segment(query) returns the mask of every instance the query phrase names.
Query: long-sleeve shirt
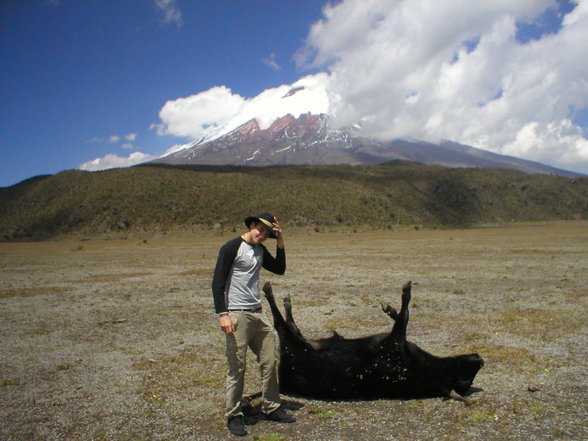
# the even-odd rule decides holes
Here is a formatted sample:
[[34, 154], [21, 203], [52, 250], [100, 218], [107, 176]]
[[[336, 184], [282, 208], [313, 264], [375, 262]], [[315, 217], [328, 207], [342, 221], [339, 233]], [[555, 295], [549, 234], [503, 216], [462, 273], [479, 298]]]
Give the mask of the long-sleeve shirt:
[[261, 302], [259, 286], [259, 275], [261, 267], [273, 273], [283, 275], [286, 269], [285, 249], [277, 247], [275, 259], [262, 244], [252, 245], [248, 243], [240, 236], [229, 241], [221, 247], [217, 260], [212, 283], [212, 290], [216, 314], [231, 309], [255, 309], [261, 307]]

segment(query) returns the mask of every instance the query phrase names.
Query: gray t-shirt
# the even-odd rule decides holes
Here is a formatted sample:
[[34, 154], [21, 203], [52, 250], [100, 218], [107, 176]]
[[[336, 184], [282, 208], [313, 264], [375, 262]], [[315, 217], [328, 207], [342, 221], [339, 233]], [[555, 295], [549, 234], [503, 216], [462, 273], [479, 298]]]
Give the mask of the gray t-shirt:
[[259, 275], [263, 262], [263, 248], [259, 245], [252, 245], [243, 241], [239, 247], [229, 276], [225, 288], [225, 301], [229, 309], [256, 309], [261, 307], [261, 303], [259, 285]]
[[212, 284], [212, 289], [215, 308], [216, 313], [224, 312], [230, 309], [258, 309], [261, 305], [259, 283], [259, 274], [261, 266], [272, 273], [283, 275], [286, 269], [286, 258], [284, 248], [276, 247], [276, 257], [272, 256], [263, 244], [252, 245], [247, 243], [241, 236], [230, 240], [221, 247], [216, 264]]

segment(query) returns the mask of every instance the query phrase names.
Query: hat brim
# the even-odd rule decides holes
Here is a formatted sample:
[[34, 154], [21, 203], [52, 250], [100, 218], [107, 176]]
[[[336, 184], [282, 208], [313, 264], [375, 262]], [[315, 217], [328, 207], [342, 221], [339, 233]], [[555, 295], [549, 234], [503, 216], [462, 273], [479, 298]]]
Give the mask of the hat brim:
[[269, 237], [273, 239], [277, 239], [277, 236], [275, 232], [271, 223], [264, 219], [259, 217], [251, 216], [252, 217], [247, 217], [244, 222], [248, 229], [249, 228], [250, 228], [251, 223], [255, 222], [256, 223], [263, 223], [268, 228], [270, 232], [268, 236]]

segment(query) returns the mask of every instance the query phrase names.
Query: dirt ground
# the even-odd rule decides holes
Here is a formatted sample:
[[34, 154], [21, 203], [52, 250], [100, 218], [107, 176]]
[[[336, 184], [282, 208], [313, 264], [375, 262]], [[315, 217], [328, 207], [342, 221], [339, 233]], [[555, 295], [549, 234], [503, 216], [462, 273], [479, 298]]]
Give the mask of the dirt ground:
[[[445, 399], [336, 402], [284, 397], [285, 403], [299, 421], [288, 426], [263, 420], [255, 411], [247, 417], [249, 435], [243, 439], [272, 441], [291, 440], [588, 440], [588, 313], [588, 221], [486, 227], [463, 230], [330, 231], [286, 230], [288, 269], [284, 277], [262, 272], [262, 280], [271, 280], [278, 301], [290, 293], [297, 323], [308, 338], [326, 337], [334, 329], [349, 338], [390, 330], [392, 323], [379, 307], [380, 300], [399, 308], [402, 283], [414, 281], [408, 339], [437, 356], [477, 352], [487, 361], [476, 379], [470, 405]], [[213, 312], [209, 283], [219, 246], [239, 233], [208, 231], [195, 234], [170, 233], [159, 237], [95, 238], [33, 243], [1, 243], [0, 250], [0, 439], [5, 441], [90, 440], [231, 440], [224, 418], [224, 340]], [[252, 394], [261, 390], [255, 360], [250, 356], [246, 392]]]

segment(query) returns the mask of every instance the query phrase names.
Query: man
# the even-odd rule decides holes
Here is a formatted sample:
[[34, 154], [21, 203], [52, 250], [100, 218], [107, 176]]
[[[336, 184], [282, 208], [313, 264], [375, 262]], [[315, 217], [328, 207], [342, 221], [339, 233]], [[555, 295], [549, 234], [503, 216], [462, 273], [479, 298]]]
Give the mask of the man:
[[[227, 426], [232, 434], [240, 436], [246, 435], [241, 403], [244, 386], [247, 348], [251, 348], [260, 364], [262, 381], [263, 411], [269, 420], [281, 422], [294, 422], [295, 418], [281, 406], [278, 381], [278, 352], [276, 339], [272, 324], [262, 312], [262, 306], [259, 287], [259, 274], [262, 267], [273, 273], [281, 275], [285, 272], [286, 262], [283, 233], [278, 221], [270, 213], [263, 213], [256, 217], [247, 217], [244, 222], [248, 229], [244, 234], [229, 241], [220, 249], [212, 282], [212, 287], [215, 310], [219, 317], [219, 325], [226, 337], [226, 353], [228, 364], [228, 372], [226, 386], [226, 408]], [[273, 257], [262, 243], [269, 237], [277, 240], [276, 257]]]

